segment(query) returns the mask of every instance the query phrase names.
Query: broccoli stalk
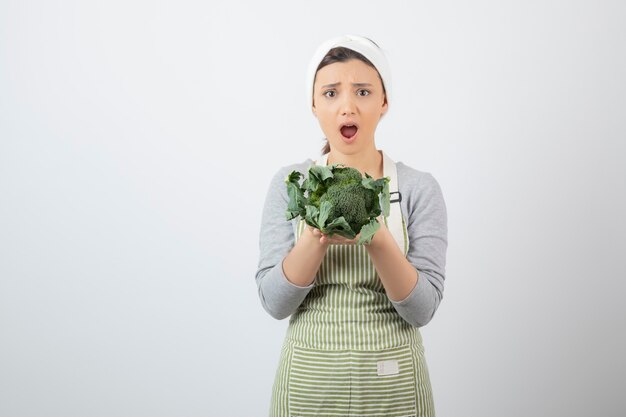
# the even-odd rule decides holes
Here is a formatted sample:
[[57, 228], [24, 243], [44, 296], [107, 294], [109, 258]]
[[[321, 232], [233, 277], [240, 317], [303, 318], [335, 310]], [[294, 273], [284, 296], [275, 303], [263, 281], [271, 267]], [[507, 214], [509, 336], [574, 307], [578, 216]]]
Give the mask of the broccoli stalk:
[[382, 212], [387, 218], [390, 208], [389, 177], [385, 177], [375, 180], [365, 172], [365, 179], [358, 170], [339, 164], [334, 164], [330, 166], [322, 166], [314, 165], [309, 169], [308, 176], [300, 186], [300, 180], [303, 175], [297, 171], [292, 171], [285, 180], [288, 189], [289, 201], [286, 215], [287, 221], [299, 216], [308, 224], [331, 236], [336, 233], [349, 239], [353, 239], [360, 233], [358, 245], [369, 244], [380, 225], [376, 219]]

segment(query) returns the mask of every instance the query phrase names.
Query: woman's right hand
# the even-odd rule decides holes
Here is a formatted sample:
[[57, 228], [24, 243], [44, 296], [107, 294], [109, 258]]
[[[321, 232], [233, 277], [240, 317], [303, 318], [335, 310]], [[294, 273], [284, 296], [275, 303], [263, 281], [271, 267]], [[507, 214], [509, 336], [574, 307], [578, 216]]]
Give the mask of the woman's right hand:
[[310, 234], [317, 239], [320, 244], [326, 247], [330, 245], [330, 243], [327, 235], [323, 234], [320, 230], [314, 227], [307, 224], [307, 228]]

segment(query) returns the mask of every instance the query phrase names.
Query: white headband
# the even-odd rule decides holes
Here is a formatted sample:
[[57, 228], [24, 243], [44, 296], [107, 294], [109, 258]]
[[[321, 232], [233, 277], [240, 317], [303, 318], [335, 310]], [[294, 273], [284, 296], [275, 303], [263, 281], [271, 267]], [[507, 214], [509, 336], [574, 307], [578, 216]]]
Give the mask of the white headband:
[[370, 40], [364, 37], [355, 35], [344, 35], [324, 41], [316, 50], [309, 64], [306, 82], [306, 96], [308, 100], [307, 108], [311, 110], [313, 94], [313, 87], [317, 68], [324, 57], [329, 50], [336, 47], [345, 47], [353, 50], [363, 55], [374, 65], [381, 77], [385, 90], [388, 105], [389, 105], [391, 93], [391, 74], [389, 65], [386, 57], [381, 49]]

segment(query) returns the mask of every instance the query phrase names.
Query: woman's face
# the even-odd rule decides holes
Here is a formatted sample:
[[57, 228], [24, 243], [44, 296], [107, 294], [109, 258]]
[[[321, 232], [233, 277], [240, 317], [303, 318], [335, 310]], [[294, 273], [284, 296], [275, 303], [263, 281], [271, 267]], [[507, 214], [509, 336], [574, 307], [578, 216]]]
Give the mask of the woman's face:
[[[344, 154], [353, 154], [374, 146], [374, 133], [381, 116], [386, 112], [388, 108], [381, 81], [376, 70], [372, 67], [357, 59], [352, 59], [348, 61], [333, 63], [322, 68], [317, 72], [314, 84], [313, 105], [313, 111], [317, 118], [324, 133], [330, 144], [331, 149], [335, 149]], [[353, 129], [341, 129], [344, 124], [357, 125], [356, 134]]]

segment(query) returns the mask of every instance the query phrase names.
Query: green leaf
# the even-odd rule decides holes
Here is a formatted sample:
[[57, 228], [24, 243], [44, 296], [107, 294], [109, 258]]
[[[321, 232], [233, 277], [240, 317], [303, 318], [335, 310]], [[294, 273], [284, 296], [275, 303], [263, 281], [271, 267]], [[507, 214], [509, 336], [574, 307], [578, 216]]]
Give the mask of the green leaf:
[[304, 212], [304, 207], [308, 204], [308, 200], [304, 195], [304, 190], [299, 186], [299, 181], [302, 175], [299, 171], [292, 171], [285, 180], [287, 187], [287, 191], [289, 199], [286, 215], [286, 220], [291, 220]]
[[356, 235], [356, 234], [351, 228], [343, 216], [340, 216], [332, 221], [324, 228], [320, 230], [324, 233], [330, 236], [338, 234], [349, 239], [353, 239]]
[[373, 190], [377, 193], [381, 192], [380, 191], [378, 186], [378, 182], [368, 175], [366, 178], [362, 179], [361, 183], [363, 187], [368, 189]]
[[327, 166], [318, 165], [314, 165], [309, 168], [308, 179], [308, 183], [309, 189], [312, 193], [318, 188], [320, 184], [323, 184], [326, 179], [334, 177], [331, 169]]
[[324, 228], [327, 220], [332, 208], [332, 203], [329, 201], [325, 201], [321, 203], [320, 207], [320, 211], [318, 219], [318, 224], [322, 227], [320, 228]]
[[380, 227], [380, 225], [376, 219], [372, 219], [369, 223], [365, 225], [361, 228], [359, 240], [357, 241], [357, 245], [366, 245], [370, 244], [372, 239], [376, 232]]
[[316, 228], [322, 230], [320, 229], [318, 221], [319, 211], [315, 206], [311, 205], [307, 205], [306, 208], [305, 219], [307, 223], [308, 224]]
[[[362, 185], [366, 188], [373, 190], [379, 195], [379, 202], [383, 213], [385, 217], [389, 216], [390, 208], [390, 192], [389, 187], [390, 177], [384, 177], [377, 180], [365, 179], [362, 181]], [[375, 215], [377, 217], [380, 213]]]
[[293, 170], [290, 174], [289, 174], [285, 180], [286, 183], [293, 183], [298, 184], [299, 180], [304, 175], [298, 171]]
[[384, 180], [383, 191], [381, 196], [382, 200], [381, 204], [382, 206], [382, 211], [385, 217], [388, 217], [390, 212], [390, 195], [389, 184], [390, 180], [389, 177], [385, 177]]

